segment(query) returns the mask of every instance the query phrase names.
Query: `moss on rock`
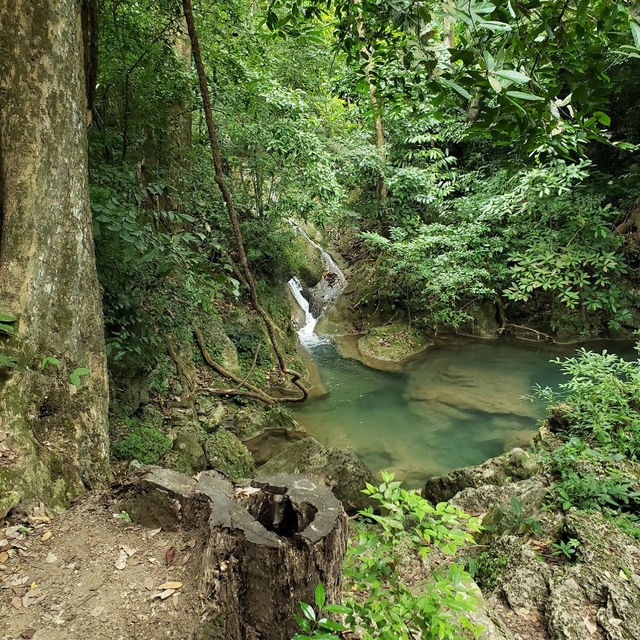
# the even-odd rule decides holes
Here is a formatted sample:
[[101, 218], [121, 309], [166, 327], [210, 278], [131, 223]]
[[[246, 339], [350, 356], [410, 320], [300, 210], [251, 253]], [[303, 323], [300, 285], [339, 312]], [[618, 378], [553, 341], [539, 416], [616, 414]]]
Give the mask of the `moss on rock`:
[[384, 361], [401, 362], [423, 351], [432, 343], [424, 334], [404, 323], [395, 323], [390, 325], [372, 328], [369, 332], [358, 340], [358, 347], [363, 356]]
[[204, 449], [208, 468], [223, 472], [231, 479], [248, 478], [253, 476], [255, 468], [253, 457], [245, 445], [234, 435], [225, 429], [219, 429], [205, 439]]

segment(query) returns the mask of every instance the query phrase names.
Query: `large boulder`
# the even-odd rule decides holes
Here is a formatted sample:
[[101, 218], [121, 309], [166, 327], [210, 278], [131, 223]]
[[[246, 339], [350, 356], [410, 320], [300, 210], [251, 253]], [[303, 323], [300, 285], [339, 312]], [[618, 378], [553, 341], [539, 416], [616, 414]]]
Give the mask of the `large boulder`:
[[206, 438], [204, 449], [208, 468], [221, 472], [233, 480], [252, 477], [255, 467], [253, 457], [245, 445], [234, 435], [225, 429], [220, 428]]
[[373, 505], [371, 499], [361, 492], [367, 483], [376, 484], [373, 474], [355, 453], [325, 447], [312, 437], [307, 437], [293, 444], [264, 464], [259, 470], [261, 474], [300, 473], [322, 481], [333, 490], [334, 495], [342, 502], [346, 510], [352, 513]]
[[422, 333], [407, 324], [398, 322], [390, 325], [371, 328], [368, 333], [358, 339], [358, 349], [364, 357], [380, 360], [400, 363], [424, 351], [432, 342]]
[[426, 482], [423, 492], [424, 497], [434, 503], [448, 501], [461, 491], [465, 489], [482, 487], [488, 485], [499, 486], [511, 481], [527, 479], [537, 471], [537, 465], [535, 457], [520, 448], [515, 448], [502, 455], [488, 460], [481, 465], [462, 468], [445, 475], [431, 478]]
[[187, 475], [192, 475], [206, 469], [206, 458], [202, 443], [207, 435], [197, 424], [192, 423], [181, 427], [175, 437], [172, 448], [166, 455], [162, 462], [163, 466]]

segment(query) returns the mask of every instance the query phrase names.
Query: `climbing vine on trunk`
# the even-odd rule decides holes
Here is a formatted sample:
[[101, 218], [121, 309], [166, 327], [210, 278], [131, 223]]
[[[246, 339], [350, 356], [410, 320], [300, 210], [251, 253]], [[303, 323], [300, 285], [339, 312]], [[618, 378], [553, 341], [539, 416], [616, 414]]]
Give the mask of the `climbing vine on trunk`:
[[[294, 398], [275, 399], [265, 395], [272, 403], [283, 402], [304, 402], [308, 396], [308, 391], [301, 381], [302, 375], [287, 366], [277, 343], [274, 325], [266, 312], [260, 304], [256, 289], [253, 275], [248, 264], [241, 231], [232, 196], [224, 177], [217, 133], [213, 120], [210, 96], [204, 67], [201, 55], [199, 42], [192, 11], [191, 0], [182, 0], [183, 8], [191, 44], [193, 57], [198, 76], [214, 169], [214, 179], [219, 188], [226, 206], [234, 237], [242, 272], [248, 288], [252, 305], [264, 322], [280, 372], [285, 376], [290, 376], [291, 383], [303, 392], [301, 396]], [[247, 395], [245, 391], [241, 393], [237, 390], [224, 390], [225, 394], [234, 395]], [[218, 366], [216, 370], [227, 378], [233, 379], [230, 375]]]

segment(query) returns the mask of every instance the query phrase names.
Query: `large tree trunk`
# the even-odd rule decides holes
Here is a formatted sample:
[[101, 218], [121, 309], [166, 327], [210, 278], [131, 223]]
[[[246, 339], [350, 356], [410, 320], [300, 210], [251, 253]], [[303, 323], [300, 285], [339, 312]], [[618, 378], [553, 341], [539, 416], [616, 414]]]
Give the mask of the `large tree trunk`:
[[[99, 486], [109, 479], [107, 413], [108, 392], [100, 291], [96, 273], [87, 180], [86, 100], [80, 8], [79, 0], [14, 0], [0, 4], [0, 231], [0, 313], [17, 317], [12, 337], [0, 337], [0, 353], [12, 354], [18, 362], [14, 368], [0, 367], [0, 477], [0, 517], [16, 504], [28, 505], [39, 500], [58, 508], [87, 487]], [[69, 374], [79, 367], [90, 369], [79, 387], [70, 383]], [[58, 357], [59, 364], [40, 369], [44, 357]]]

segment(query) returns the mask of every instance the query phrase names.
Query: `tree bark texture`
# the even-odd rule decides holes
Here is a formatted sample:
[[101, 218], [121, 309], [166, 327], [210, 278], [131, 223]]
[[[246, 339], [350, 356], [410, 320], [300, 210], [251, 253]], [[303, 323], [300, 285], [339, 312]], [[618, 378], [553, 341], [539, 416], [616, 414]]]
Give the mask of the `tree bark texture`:
[[[15, 368], [0, 367], [0, 447], [10, 452], [0, 460], [0, 517], [18, 503], [25, 505], [41, 500], [57, 508], [87, 487], [102, 486], [109, 478], [107, 413], [108, 393], [101, 299], [96, 270], [89, 203], [86, 122], [87, 101], [84, 74], [81, 4], [78, 0], [14, 0], [0, 4], [0, 233], [0, 313], [18, 318], [10, 338], [0, 336], [0, 353], [13, 355], [17, 362]], [[90, 369], [80, 386], [71, 385], [68, 375], [79, 367]], [[59, 365], [40, 366], [45, 357], [58, 357]]]

